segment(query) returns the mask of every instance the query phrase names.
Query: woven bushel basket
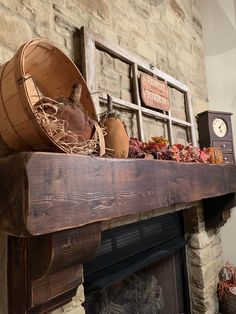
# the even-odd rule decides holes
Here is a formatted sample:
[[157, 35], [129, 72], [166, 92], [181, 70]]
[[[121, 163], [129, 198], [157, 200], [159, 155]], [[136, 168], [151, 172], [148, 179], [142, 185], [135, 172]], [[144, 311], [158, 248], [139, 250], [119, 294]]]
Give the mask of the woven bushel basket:
[[227, 290], [226, 290], [221, 300], [220, 301], [220, 313], [225, 314], [236, 314], [236, 295]]
[[81, 74], [75, 65], [62, 51], [46, 40], [42, 39], [35, 39], [21, 46], [15, 55], [11, 60], [0, 67], [0, 116], [1, 120], [0, 127], [0, 137], [3, 142], [14, 151], [35, 150], [57, 151], [58, 152], [65, 151], [58, 143], [48, 136], [35, 117], [34, 106], [39, 100], [38, 89], [45, 96], [53, 98], [60, 96], [69, 97], [73, 84], [78, 84], [82, 85], [81, 104], [91, 119], [96, 120], [96, 113], [94, 104], [86, 83]]

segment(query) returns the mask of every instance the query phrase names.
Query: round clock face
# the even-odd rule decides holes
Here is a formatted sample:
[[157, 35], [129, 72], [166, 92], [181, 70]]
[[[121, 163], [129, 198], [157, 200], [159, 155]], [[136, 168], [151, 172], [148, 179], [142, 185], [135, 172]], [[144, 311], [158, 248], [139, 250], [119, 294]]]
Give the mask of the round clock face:
[[213, 120], [213, 130], [215, 134], [219, 137], [224, 137], [226, 135], [227, 131], [227, 127], [226, 123], [223, 119], [219, 118], [217, 118]]

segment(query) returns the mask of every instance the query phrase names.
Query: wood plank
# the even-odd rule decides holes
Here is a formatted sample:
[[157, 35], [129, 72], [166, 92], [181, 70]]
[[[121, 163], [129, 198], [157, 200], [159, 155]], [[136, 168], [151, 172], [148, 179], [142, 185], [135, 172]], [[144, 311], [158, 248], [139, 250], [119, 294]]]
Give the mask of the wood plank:
[[153, 74], [164, 80], [168, 81], [169, 85], [173, 86], [177, 88], [181, 91], [187, 91], [188, 89], [186, 85], [180, 82], [171, 76], [154, 67], [152, 64], [148, 65], [144, 58], [138, 56], [133, 53], [128, 51], [120, 46], [112, 43], [103, 36], [99, 34], [95, 34], [89, 31], [87, 28], [83, 27], [83, 30], [86, 31], [87, 36], [89, 36], [95, 43], [97, 48], [104, 49], [114, 56], [127, 63], [130, 64], [136, 63], [141, 70], [142, 68], [145, 72]]
[[8, 234], [21, 236], [27, 234], [26, 225], [26, 220], [25, 211], [28, 206], [28, 198], [27, 177], [25, 165], [27, 161], [26, 160], [30, 155], [25, 154], [18, 155], [11, 155], [10, 157], [0, 158], [0, 198], [1, 202], [0, 207], [0, 230]]
[[192, 142], [193, 146], [197, 146], [196, 127], [195, 129], [194, 120], [194, 116], [193, 112], [192, 103], [190, 92], [189, 90], [185, 95], [185, 102], [187, 102], [187, 113], [186, 111], [188, 121], [190, 121], [191, 125], [191, 130], [190, 128]]
[[99, 91], [97, 86], [96, 73], [96, 50], [95, 43], [89, 35], [88, 30], [84, 27], [82, 27], [82, 34], [83, 34], [81, 42], [81, 50], [83, 58], [82, 59], [83, 65], [82, 63], [83, 74], [85, 78], [88, 88], [90, 92], [95, 105], [96, 113], [100, 115], [99, 96]]
[[2, 160], [0, 164], [0, 231], [20, 235], [38, 235], [81, 226], [94, 222], [108, 220], [117, 217], [136, 214], [160, 208], [175, 206], [179, 204], [186, 204], [204, 199], [236, 192], [236, 165], [219, 165], [188, 163], [180, 163], [169, 161], [97, 158], [93, 157], [52, 153], [21, 153]]
[[[182, 126], [191, 127], [191, 123], [189, 122], [172, 117], [170, 118], [170, 116], [166, 114], [150, 109], [143, 107], [141, 107], [142, 112], [146, 114], [157, 118], [161, 118], [169, 120], [169, 118], [175, 124], [181, 125]], [[138, 105], [129, 102], [112, 96], [113, 104], [123, 107], [128, 108], [133, 110], [138, 111], [139, 109]], [[105, 102], [107, 101], [106, 98], [100, 97], [100, 100]]]
[[133, 69], [133, 85], [135, 101], [138, 106], [138, 110], [137, 121], [138, 125], [139, 139], [142, 141], [144, 141], [144, 130], [142, 113], [141, 102], [139, 94], [138, 74], [138, 68], [137, 64], [133, 64], [132, 71]]

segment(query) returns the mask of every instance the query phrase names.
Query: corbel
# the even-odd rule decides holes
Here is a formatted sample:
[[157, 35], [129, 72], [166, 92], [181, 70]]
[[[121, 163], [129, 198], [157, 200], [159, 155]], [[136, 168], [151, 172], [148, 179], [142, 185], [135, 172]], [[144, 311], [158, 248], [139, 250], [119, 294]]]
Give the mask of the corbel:
[[223, 195], [205, 199], [201, 202], [203, 202], [204, 214], [206, 229], [216, 228], [221, 227], [225, 224], [230, 217], [231, 215], [231, 209], [236, 206], [235, 201], [235, 193], [231, 193]]
[[13, 314], [38, 313], [36, 314], [48, 313], [57, 308], [69, 302], [76, 293], [78, 286], [83, 283], [83, 263], [94, 256], [100, 244], [101, 226], [99, 222], [82, 227], [29, 238], [23, 238], [8, 236], [8, 314]]

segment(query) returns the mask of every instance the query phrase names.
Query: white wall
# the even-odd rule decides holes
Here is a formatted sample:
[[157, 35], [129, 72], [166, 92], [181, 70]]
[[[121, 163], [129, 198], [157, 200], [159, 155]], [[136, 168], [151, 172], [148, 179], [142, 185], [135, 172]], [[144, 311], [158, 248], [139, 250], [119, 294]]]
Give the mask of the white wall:
[[[205, 53], [209, 100], [209, 109], [214, 110], [233, 112], [232, 121], [234, 140], [234, 147], [236, 147], [236, 0], [200, 0], [202, 16]], [[236, 250], [235, 246], [236, 228], [236, 207], [231, 212], [231, 217], [225, 225], [221, 229], [223, 256], [224, 260], [231, 262], [236, 266]]]

